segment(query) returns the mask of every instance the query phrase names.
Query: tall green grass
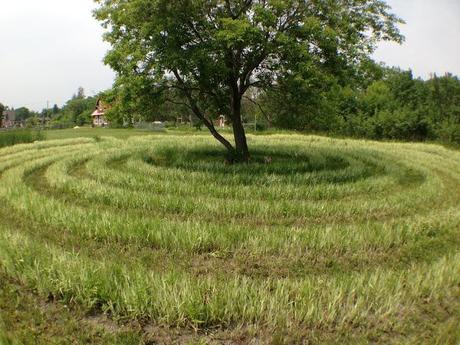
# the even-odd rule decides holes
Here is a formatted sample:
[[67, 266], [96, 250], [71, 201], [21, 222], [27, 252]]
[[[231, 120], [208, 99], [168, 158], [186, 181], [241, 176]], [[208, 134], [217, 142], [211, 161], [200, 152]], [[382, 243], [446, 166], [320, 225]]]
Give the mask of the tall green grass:
[[0, 239], [0, 268], [8, 274], [48, 298], [82, 307], [92, 313], [104, 313], [115, 319], [179, 329], [179, 333], [192, 329], [209, 333], [222, 332], [218, 339], [236, 343], [243, 332], [246, 341], [276, 342], [284, 337], [286, 343], [327, 342], [334, 333], [351, 342], [413, 343], [455, 342], [460, 320], [460, 153], [436, 145], [382, 143], [293, 135], [249, 136], [253, 151], [251, 164], [228, 166], [220, 147], [205, 135], [158, 135], [119, 140], [109, 137], [50, 141], [0, 149]]
[[27, 129], [17, 129], [11, 130], [0, 131], [0, 148], [3, 147], [14, 145], [22, 143], [31, 143], [35, 141], [44, 140], [44, 135], [40, 131], [36, 131]]

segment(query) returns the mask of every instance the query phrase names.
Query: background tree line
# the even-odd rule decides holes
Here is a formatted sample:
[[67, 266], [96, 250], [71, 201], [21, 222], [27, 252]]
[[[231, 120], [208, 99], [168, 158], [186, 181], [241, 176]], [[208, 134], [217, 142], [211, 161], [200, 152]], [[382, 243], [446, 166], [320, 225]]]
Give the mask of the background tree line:
[[21, 126], [32, 128], [36, 127], [59, 128], [64, 128], [87, 125], [91, 124], [91, 115], [95, 108], [97, 100], [99, 96], [86, 97], [83, 87], [80, 87], [74, 95], [60, 108], [57, 104], [49, 108], [45, 108], [39, 112], [31, 110], [24, 106], [15, 109], [9, 108], [0, 103], [0, 113], [7, 109], [14, 110], [16, 123], [23, 125]]
[[[428, 79], [415, 78], [410, 70], [403, 70], [380, 65], [368, 60], [362, 67], [357, 77], [344, 80], [316, 73], [313, 77], [284, 79], [274, 87], [262, 92], [252, 89], [243, 100], [242, 109], [243, 121], [249, 129], [256, 128], [260, 130], [275, 128], [381, 140], [402, 140], [413, 141], [438, 140], [460, 144], [460, 78], [451, 74], [441, 76], [433, 75]], [[143, 86], [144, 81], [124, 79], [124, 83], [104, 93], [104, 97], [114, 106], [109, 113], [114, 124], [130, 123], [134, 120], [152, 121], [157, 120], [175, 122], [178, 117], [188, 119], [192, 114], [181, 94], [175, 91], [163, 92], [161, 97], [149, 93], [150, 88]]]
[[[412, 72], [395, 68], [390, 68], [370, 62], [362, 69], [361, 77], [344, 83], [332, 78], [298, 79], [284, 80], [268, 92], [258, 92], [251, 90], [243, 100], [242, 111], [244, 123], [252, 130], [256, 126], [258, 130], [274, 128], [348, 136], [361, 138], [417, 141], [438, 140], [460, 144], [460, 77], [449, 74], [442, 76], [433, 75], [428, 79], [414, 78]], [[26, 127], [40, 127], [45, 119], [48, 127], [61, 128], [87, 125], [91, 124], [91, 114], [94, 110], [98, 96], [102, 98], [113, 107], [108, 113], [113, 126], [125, 126], [140, 121], [166, 121], [175, 125], [178, 118], [188, 121], [193, 114], [179, 93], [173, 90], [165, 93], [160, 97], [141, 91], [142, 82], [132, 80], [95, 96], [87, 97], [81, 87], [61, 108], [56, 105], [49, 109], [44, 109], [40, 112], [30, 110], [26, 107], [15, 108], [16, 120], [24, 123]], [[200, 126], [199, 120], [194, 117], [195, 125]], [[0, 105], [1, 112], [9, 107]]]
[[458, 77], [448, 74], [441, 76], [433, 75], [427, 80], [415, 78], [410, 70], [406, 71], [396, 68], [389, 68], [373, 64], [372, 72], [355, 84], [340, 84], [337, 80], [322, 84], [322, 88], [305, 87], [305, 81], [293, 80], [278, 86], [276, 89], [262, 96], [260, 100], [265, 113], [274, 116], [266, 122], [280, 128], [310, 131], [317, 131], [340, 135], [378, 139], [417, 140], [439, 139], [460, 144], [460, 81]]

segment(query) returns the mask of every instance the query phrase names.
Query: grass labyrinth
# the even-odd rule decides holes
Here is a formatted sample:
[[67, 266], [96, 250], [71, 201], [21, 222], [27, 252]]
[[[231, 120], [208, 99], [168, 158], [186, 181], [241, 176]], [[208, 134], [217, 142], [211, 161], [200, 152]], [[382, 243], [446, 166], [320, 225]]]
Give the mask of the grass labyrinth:
[[459, 339], [460, 309], [460, 153], [434, 145], [418, 144], [380, 143], [295, 135], [251, 136], [252, 163], [247, 165], [225, 165], [220, 147], [206, 135], [180, 136], [158, 134], [121, 140], [108, 137], [49, 141], [0, 149], [0, 268], [5, 274], [55, 301], [78, 306], [92, 313], [105, 313], [120, 323], [136, 320], [143, 325], [152, 324], [199, 331], [194, 335], [210, 342], [258, 339], [262, 342], [332, 341], [338, 335], [351, 342], [359, 341], [453, 343]]

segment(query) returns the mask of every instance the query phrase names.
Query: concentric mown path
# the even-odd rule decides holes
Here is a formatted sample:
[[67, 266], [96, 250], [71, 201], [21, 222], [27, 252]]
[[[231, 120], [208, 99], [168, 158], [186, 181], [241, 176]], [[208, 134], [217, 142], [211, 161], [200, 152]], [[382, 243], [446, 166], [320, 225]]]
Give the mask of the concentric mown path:
[[265, 342], [276, 329], [293, 342], [330, 340], [337, 335], [349, 340], [426, 343], [436, 340], [454, 343], [460, 328], [460, 153], [436, 145], [384, 143], [289, 135], [251, 136], [252, 162], [247, 165], [226, 165], [220, 147], [207, 136], [179, 136], [157, 135], [119, 140], [112, 138], [51, 141], [0, 149], [0, 267], [8, 274], [45, 295], [120, 319], [203, 330], [231, 330], [251, 329], [244, 336]]

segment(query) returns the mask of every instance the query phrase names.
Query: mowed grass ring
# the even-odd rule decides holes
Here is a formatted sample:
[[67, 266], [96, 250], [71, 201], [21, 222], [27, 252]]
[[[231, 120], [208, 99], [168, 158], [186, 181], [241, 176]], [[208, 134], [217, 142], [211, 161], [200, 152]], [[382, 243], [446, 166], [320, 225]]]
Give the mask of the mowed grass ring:
[[436, 145], [384, 143], [295, 135], [249, 136], [253, 157], [250, 164], [228, 165], [218, 144], [206, 135], [182, 136], [157, 135], [119, 140], [113, 138], [65, 140], [14, 146], [0, 150], [0, 265], [5, 272], [45, 295], [120, 319], [129, 319], [168, 326], [226, 330], [228, 337], [246, 330], [256, 338], [265, 339], [276, 330], [283, 330], [296, 339], [321, 341], [338, 332], [351, 340], [370, 339], [377, 334], [393, 334], [395, 341], [417, 339], [421, 332], [426, 339], [441, 339], [456, 330], [453, 325], [460, 324], [460, 153]]

